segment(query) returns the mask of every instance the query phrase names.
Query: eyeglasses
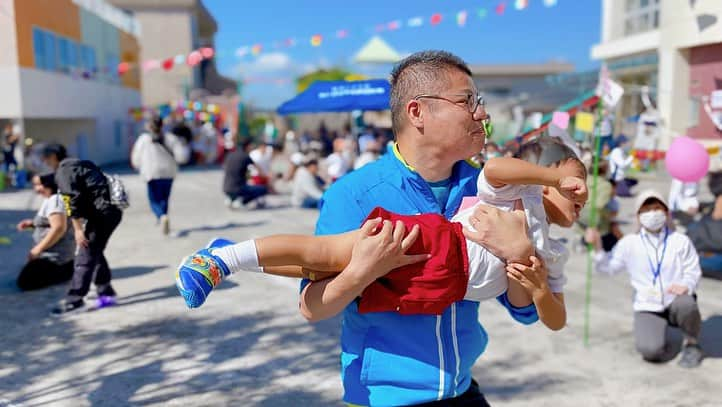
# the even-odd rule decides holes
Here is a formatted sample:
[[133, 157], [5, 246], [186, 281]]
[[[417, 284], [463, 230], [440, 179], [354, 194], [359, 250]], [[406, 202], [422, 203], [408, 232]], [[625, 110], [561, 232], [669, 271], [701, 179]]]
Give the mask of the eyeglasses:
[[416, 95], [413, 99], [416, 100], [423, 98], [426, 98], [444, 100], [454, 104], [458, 104], [463, 102], [466, 104], [468, 111], [472, 114], [474, 114], [479, 106], [485, 106], [485, 101], [481, 95], [469, 94], [451, 94], [448, 96], [457, 96], [467, 98], [463, 101], [457, 101], [438, 95], [424, 94]]

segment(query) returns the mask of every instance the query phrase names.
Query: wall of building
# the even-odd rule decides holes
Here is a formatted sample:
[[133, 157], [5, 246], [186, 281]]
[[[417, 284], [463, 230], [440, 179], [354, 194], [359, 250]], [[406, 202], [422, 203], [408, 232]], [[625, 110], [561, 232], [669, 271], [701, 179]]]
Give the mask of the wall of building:
[[[141, 60], [155, 59], [162, 60], [180, 54], [186, 55], [193, 50], [193, 40], [191, 18], [190, 12], [184, 9], [170, 10], [151, 10], [138, 10], [135, 15], [142, 27], [142, 33], [140, 38], [141, 48]], [[195, 87], [193, 70], [184, 64], [179, 66], [174, 66], [170, 72], [160, 69], [151, 70], [142, 74], [142, 84], [143, 104], [152, 106], [183, 98], [186, 86], [190, 89]]]
[[722, 43], [692, 48], [690, 51], [690, 70], [689, 103], [694, 107], [692, 113], [696, 111], [696, 117], [691, 118], [694, 125], [688, 128], [687, 134], [692, 137], [705, 139], [722, 138], [722, 132], [716, 128], [702, 106], [700, 100], [703, 95], [709, 96], [713, 90], [722, 90]]
[[54, 32], [59, 35], [70, 38], [76, 41], [81, 41], [80, 9], [70, 0], [55, 0], [51, 1], [41, 0], [15, 0], [15, 17], [19, 66], [28, 68], [35, 67], [33, 49], [33, 27], [38, 26]]
[[21, 116], [20, 101], [19, 70], [17, 66], [18, 54], [16, 43], [16, 29], [13, 17], [15, 12], [13, 0], [0, 0], [0, 6], [8, 16], [0, 16], [2, 20], [2, 24], [0, 24], [0, 89], [2, 89], [2, 97], [0, 97], [0, 118], [16, 118]]
[[77, 79], [61, 74], [23, 68], [20, 72], [21, 91], [23, 95], [22, 105], [23, 115], [26, 119], [52, 119], [63, 120], [68, 119], [91, 120], [95, 123], [95, 132], [87, 134], [90, 158], [102, 163], [125, 160], [128, 155], [128, 147], [126, 130], [130, 120], [128, 113], [130, 108], [141, 106], [141, 99], [138, 91], [115, 84], [96, 81]]
[[139, 65], [141, 63], [140, 56], [140, 47], [137, 40], [134, 36], [121, 31], [120, 32], [120, 58], [121, 62], [129, 63], [131, 67], [129, 71], [124, 74], [121, 78], [122, 84], [127, 87], [139, 90], [141, 89], [141, 82], [140, 75], [141, 69]]

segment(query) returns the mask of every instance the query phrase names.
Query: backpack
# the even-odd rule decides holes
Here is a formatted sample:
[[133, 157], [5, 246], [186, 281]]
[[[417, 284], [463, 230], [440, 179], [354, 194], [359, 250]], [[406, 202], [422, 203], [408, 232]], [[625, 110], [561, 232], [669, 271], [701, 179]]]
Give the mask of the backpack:
[[124, 185], [118, 176], [114, 175], [104, 174], [107, 180], [109, 189], [110, 200], [111, 204], [122, 210], [126, 209], [130, 206], [129, 197], [126, 189]]

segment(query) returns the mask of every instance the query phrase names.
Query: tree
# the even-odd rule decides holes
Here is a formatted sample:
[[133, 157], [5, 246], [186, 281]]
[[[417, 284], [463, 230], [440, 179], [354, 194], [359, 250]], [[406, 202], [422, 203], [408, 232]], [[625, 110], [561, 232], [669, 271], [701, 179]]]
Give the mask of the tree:
[[328, 69], [329, 70], [320, 69], [302, 76], [296, 79], [296, 88], [298, 93], [305, 91], [309, 85], [316, 81], [325, 81], [344, 80], [353, 73], [337, 67]]

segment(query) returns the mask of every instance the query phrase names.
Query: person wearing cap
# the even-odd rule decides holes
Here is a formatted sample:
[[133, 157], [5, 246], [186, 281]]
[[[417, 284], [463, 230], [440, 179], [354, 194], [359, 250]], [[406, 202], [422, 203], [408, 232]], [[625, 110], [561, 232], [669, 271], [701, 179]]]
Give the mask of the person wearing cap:
[[630, 189], [637, 184], [637, 180], [626, 177], [626, 171], [631, 165], [635, 157], [628, 155], [630, 146], [628, 138], [624, 135], [620, 135], [616, 140], [616, 146], [611, 152], [609, 156], [609, 161], [610, 179], [616, 183], [616, 190], [617, 196], [624, 197], [631, 197], [632, 195]]
[[179, 138], [171, 133], [165, 134], [163, 130], [163, 123], [161, 117], [153, 117], [148, 124], [148, 131], [140, 135], [133, 146], [131, 154], [131, 165], [140, 172], [141, 177], [146, 181], [148, 197], [151, 209], [162, 228], [162, 233], [168, 236], [170, 229], [170, 223], [168, 215], [169, 201], [172, 185], [178, 169], [177, 161], [183, 153], [183, 146]]
[[612, 274], [625, 270], [629, 273], [632, 285], [635, 291], [633, 307], [634, 311], [634, 333], [637, 350], [647, 362], [658, 362], [665, 359], [669, 345], [666, 341], [665, 332], [668, 325], [679, 327], [684, 333], [685, 341], [679, 365], [688, 368], [697, 367], [704, 356], [698, 343], [701, 325], [701, 318], [696, 298], [696, 291], [701, 274], [698, 254], [689, 237], [672, 229], [668, 205], [660, 193], [653, 190], [646, 190], [637, 197], [635, 209], [640, 226], [639, 232], [624, 236], [609, 255], [602, 251], [600, 235], [595, 229], [587, 229], [586, 240], [596, 246], [595, 265], [597, 271]]
[[710, 212], [706, 214], [698, 221], [687, 226], [687, 234], [692, 241], [700, 256], [700, 263], [703, 273], [715, 273], [719, 278], [722, 278], [722, 166], [720, 169], [709, 173], [708, 178], [708, 187], [715, 199], [713, 206]]

